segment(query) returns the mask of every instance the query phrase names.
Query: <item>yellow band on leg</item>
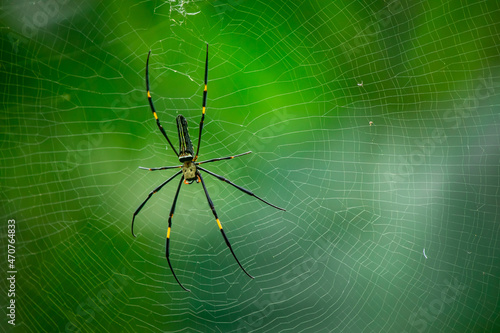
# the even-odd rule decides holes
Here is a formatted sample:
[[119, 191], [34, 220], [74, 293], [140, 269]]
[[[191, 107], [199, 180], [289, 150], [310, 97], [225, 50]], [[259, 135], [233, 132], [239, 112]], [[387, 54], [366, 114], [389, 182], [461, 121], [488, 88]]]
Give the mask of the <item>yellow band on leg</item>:
[[219, 219], [216, 219], [217, 222], [220, 229], [222, 229], [221, 223], [220, 223]]

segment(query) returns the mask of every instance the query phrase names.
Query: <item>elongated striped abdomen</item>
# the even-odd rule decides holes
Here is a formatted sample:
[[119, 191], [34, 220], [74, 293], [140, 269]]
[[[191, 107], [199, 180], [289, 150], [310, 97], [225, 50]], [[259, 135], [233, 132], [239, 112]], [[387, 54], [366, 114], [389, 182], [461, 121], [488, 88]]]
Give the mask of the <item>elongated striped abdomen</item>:
[[188, 129], [188, 125], [186, 120], [183, 115], [178, 115], [176, 119], [178, 131], [180, 152], [179, 150], [179, 162], [191, 161], [194, 155], [193, 146], [189, 136]]

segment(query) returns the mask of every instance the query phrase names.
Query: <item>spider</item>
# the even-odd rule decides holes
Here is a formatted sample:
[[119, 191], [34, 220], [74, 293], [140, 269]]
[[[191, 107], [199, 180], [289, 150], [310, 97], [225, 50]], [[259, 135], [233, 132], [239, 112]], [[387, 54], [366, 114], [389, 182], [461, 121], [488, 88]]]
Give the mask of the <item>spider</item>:
[[201, 120], [199, 125], [198, 146], [194, 155], [193, 145], [188, 132], [188, 125], [184, 116], [178, 115], [176, 119], [179, 141], [179, 153], [174, 147], [161, 124], [153, 103], [150, 91], [149, 80], [149, 61], [151, 50], [149, 52], [147, 58], [145, 71], [147, 95], [150, 107], [159, 129], [176, 155], [182, 165], [153, 168], [139, 167], [142, 169], [152, 171], [172, 169], [181, 169], [153, 190], [134, 212], [131, 227], [133, 236], [136, 237], [134, 233], [134, 222], [135, 218], [153, 194], [157, 193], [168, 183], [182, 173], [182, 176], [180, 180], [175, 193], [168, 220], [168, 226], [166, 240], [166, 257], [171, 271], [178, 284], [186, 291], [190, 291], [181, 284], [174, 271], [169, 258], [170, 254], [169, 250], [172, 221], [181, 186], [183, 184], [201, 183], [209, 206], [214, 216], [218, 226], [227, 246], [231, 252], [235, 260], [246, 275], [253, 279], [254, 277], [245, 270], [237, 258], [224, 231], [212, 201], [207, 190], [201, 171], [233, 186], [243, 192], [258, 199], [266, 204], [279, 210], [285, 211], [285, 209], [276, 206], [261, 198], [250, 191], [234, 183], [222, 176], [214, 173], [200, 166], [201, 164], [231, 159], [245, 155], [250, 154], [251, 151], [232, 156], [215, 158], [199, 162], [197, 162], [201, 143], [203, 125], [205, 116], [207, 96], [208, 64], [208, 45], [207, 43], [206, 52], [205, 70]]

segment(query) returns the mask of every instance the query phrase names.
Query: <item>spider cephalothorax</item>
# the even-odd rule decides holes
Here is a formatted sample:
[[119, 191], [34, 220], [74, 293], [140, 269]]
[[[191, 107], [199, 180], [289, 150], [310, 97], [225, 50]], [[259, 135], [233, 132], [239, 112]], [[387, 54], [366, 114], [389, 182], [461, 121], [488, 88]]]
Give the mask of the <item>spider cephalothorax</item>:
[[185, 161], [182, 166], [181, 168], [185, 181], [185, 183], [191, 183], [195, 180], [197, 179], [197, 169], [195, 163], [191, 161]]
[[170, 166], [155, 168], [139, 168], [151, 171], [174, 169], [181, 169], [149, 193], [148, 197], [143, 201], [133, 214], [132, 225], [132, 234], [135, 238], [134, 229], [134, 221], [136, 216], [151, 197], [151, 196], [159, 191], [168, 183], [173, 179], [182, 173], [183, 175], [179, 182], [172, 204], [168, 220], [168, 224], [166, 244], [166, 256], [169, 266], [174, 277], [177, 282], [184, 290], [189, 291], [180, 282], [176, 276], [171, 264], [169, 256], [170, 237], [172, 222], [176, 204], [182, 183], [190, 184], [194, 181], [201, 182], [206, 198], [223, 237], [234, 258], [244, 273], [253, 278], [243, 267], [238, 260], [224, 231], [206, 187], [204, 180], [200, 172], [200, 170], [212, 176], [233, 186], [239, 190], [260, 200], [268, 205], [280, 210], [285, 210], [272, 204], [257, 196], [250, 191], [240, 186], [233, 183], [224, 177], [214, 173], [199, 166], [200, 164], [230, 159], [251, 153], [250, 151], [237, 155], [210, 159], [201, 162], [197, 162], [199, 152], [201, 143], [201, 137], [205, 113], [207, 97], [208, 63], [208, 43], [207, 45], [205, 67], [204, 86], [202, 108], [202, 115], [199, 127], [198, 145], [195, 155], [194, 153], [193, 146], [189, 136], [187, 120], [182, 115], [178, 115], [176, 120], [179, 139], [179, 154], [175, 149], [162, 126], [155, 110], [150, 92], [148, 68], [151, 51], [149, 51], [146, 63], [146, 83], [147, 95], [150, 107], [159, 129], [182, 164], [177, 166]]

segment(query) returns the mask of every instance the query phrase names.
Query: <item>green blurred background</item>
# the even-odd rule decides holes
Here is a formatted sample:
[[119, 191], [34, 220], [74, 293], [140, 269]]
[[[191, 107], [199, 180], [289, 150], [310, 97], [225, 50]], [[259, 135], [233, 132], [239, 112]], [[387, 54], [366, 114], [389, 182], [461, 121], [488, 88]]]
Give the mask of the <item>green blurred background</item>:
[[[276, 1], [226, 0], [204, 1], [99, 1], [43, 0], [2, 3], [1, 30], [1, 233], [2, 309], [7, 307], [7, 219], [16, 219], [17, 318], [13, 328], [2, 314], [1, 332], [409, 332], [499, 332], [500, 326], [500, 112], [499, 3], [495, 1]], [[136, 239], [129, 233], [132, 214], [148, 193], [174, 172], [170, 171], [148, 172], [137, 168], [178, 164], [158, 130], [147, 103], [144, 79], [146, 55], [151, 48], [151, 91], [164, 128], [177, 146], [175, 117], [182, 113], [188, 120], [195, 145], [200, 117], [206, 42], [210, 44], [208, 102], [200, 159], [206, 159], [253, 151], [250, 155], [206, 166], [288, 211], [280, 212], [206, 174], [207, 186], [223, 225], [242, 264], [256, 279], [251, 281], [237, 266], [219, 232], [199, 183], [182, 187], [172, 229], [171, 259], [180, 281], [193, 292], [185, 293], [175, 282], [164, 256], [167, 219], [177, 182], [173, 181], [151, 199], [136, 219]]]

